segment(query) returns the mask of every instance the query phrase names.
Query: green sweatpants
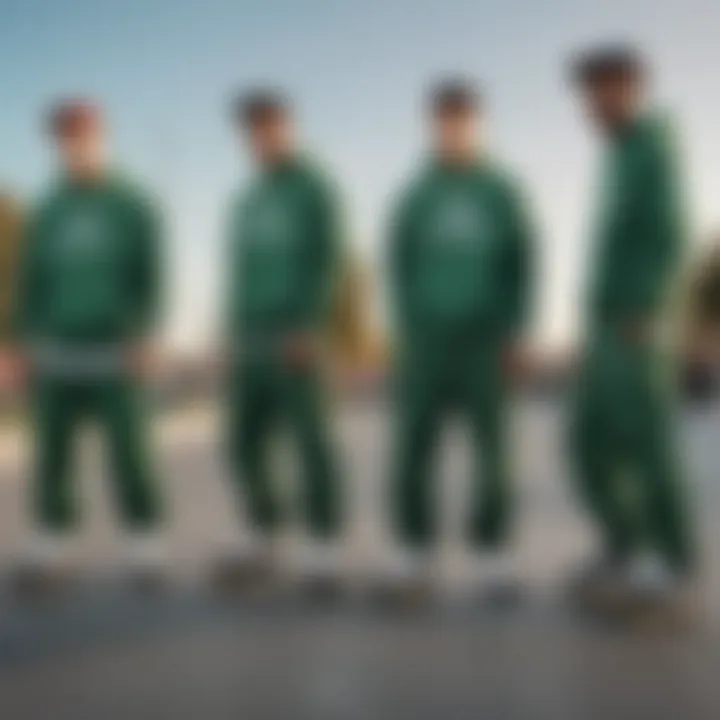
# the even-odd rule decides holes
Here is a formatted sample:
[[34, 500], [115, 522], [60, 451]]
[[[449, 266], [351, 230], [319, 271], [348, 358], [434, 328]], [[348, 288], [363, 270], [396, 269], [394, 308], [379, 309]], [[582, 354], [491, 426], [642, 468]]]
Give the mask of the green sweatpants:
[[67, 379], [44, 375], [34, 379], [33, 402], [36, 451], [36, 481], [34, 485], [34, 510], [37, 521], [46, 529], [63, 530], [75, 525], [79, 516], [76, 488], [77, 484], [72, 467], [74, 441], [80, 424], [86, 420], [96, 420], [101, 427], [110, 451], [110, 461], [115, 493], [123, 523], [131, 529], [144, 529], [156, 525], [160, 516], [159, 496], [146, 445], [148, 434], [145, 424], [146, 414], [142, 407], [141, 392], [134, 382], [120, 376], [106, 377], [99, 379]]
[[673, 365], [666, 353], [651, 342], [636, 342], [623, 337], [615, 328], [603, 328], [596, 331], [588, 344], [580, 374], [571, 429], [572, 453], [582, 497], [600, 526], [607, 551], [621, 560], [640, 548], [656, 550], [678, 567], [687, 567], [692, 559], [685, 494], [680, 477], [675, 427]]
[[478, 338], [447, 342], [421, 341], [406, 349], [397, 367], [397, 456], [392, 488], [392, 503], [396, 534], [399, 540], [408, 546], [423, 547], [433, 542], [436, 533], [437, 505], [434, 496], [433, 467], [441, 427], [451, 412], [458, 410], [468, 418], [472, 432], [476, 468], [468, 520], [469, 535], [473, 545], [495, 548], [506, 542], [509, 533], [513, 501], [513, 485], [509, 470], [506, 443], [506, 427], [508, 384], [503, 369], [501, 343]]
[[271, 470], [272, 439], [278, 429], [287, 427], [297, 445], [303, 476], [302, 490], [304, 518], [312, 535], [319, 538], [333, 537], [341, 530], [340, 486], [336, 470], [319, 372], [313, 369], [293, 370], [286, 367], [278, 360], [271, 357], [240, 360], [231, 374], [229, 400], [229, 454], [233, 472], [242, 486], [251, 525], [260, 532], [273, 532], [285, 521], [285, 514]]

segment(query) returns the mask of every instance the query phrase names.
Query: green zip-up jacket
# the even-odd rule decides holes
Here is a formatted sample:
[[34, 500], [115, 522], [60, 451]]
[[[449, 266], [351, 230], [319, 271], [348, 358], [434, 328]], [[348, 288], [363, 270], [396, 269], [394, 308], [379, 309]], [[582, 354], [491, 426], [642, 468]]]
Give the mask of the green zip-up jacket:
[[341, 244], [337, 200], [331, 184], [306, 159], [294, 158], [276, 167], [263, 171], [233, 204], [230, 224], [229, 333], [234, 340], [247, 333], [254, 334], [319, 329], [327, 318], [337, 274]]
[[391, 227], [389, 264], [393, 299], [401, 338], [409, 339], [425, 334], [452, 332], [486, 333], [499, 339], [509, 339], [520, 332], [527, 318], [530, 302], [534, 231], [521, 195], [516, 185], [505, 172], [485, 162], [462, 168], [453, 168], [436, 163], [427, 168], [411, 185], [399, 204]]
[[160, 235], [158, 215], [152, 204], [143, 194], [123, 180], [113, 176], [88, 185], [62, 180], [31, 214], [22, 253], [15, 328], [19, 340], [31, 343], [51, 341], [70, 344], [124, 342], [147, 333], [157, 318], [160, 290]]
[[620, 322], [627, 320], [653, 320], [664, 307], [677, 275], [685, 238], [685, 219], [679, 179], [678, 159], [670, 126], [665, 118], [654, 112], [640, 119], [612, 140], [606, 156], [602, 188], [600, 214], [596, 235], [596, 259], [590, 301], [590, 316], [595, 323]]

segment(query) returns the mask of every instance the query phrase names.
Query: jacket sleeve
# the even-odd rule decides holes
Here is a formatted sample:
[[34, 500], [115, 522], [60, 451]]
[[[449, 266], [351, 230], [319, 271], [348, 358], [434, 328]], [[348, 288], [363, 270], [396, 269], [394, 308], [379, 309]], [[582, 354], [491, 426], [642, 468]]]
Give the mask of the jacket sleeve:
[[226, 211], [221, 226], [224, 269], [223, 276], [221, 315], [221, 327], [222, 337], [228, 344], [232, 344], [236, 334], [241, 326], [241, 311], [238, 288], [241, 276], [243, 259], [238, 235], [243, 209], [243, 203], [241, 198], [237, 197], [228, 202]]
[[150, 200], [144, 198], [136, 204], [136, 235], [138, 252], [136, 270], [136, 293], [131, 324], [132, 333], [140, 336], [152, 333], [160, 319], [162, 311], [163, 285], [162, 277], [163, 255], [163, 233], [160, 213], [156, 205]]
[[636, 185], [637, 198], [634, 205], [630, 227], [635, 257], [636, 276], [630, 288], [626, 311], [634, 317], [652, 317], [662, 309], [678, 265], [681, 259], [684, 234], [684, 213], [678, 179], [678, 167], [677, 156], [669, 133], [663, 132], [652, 138], [645, 149]]
[[521, 334], [530, 317], [532, 308], [536, 237], [536, 227], [526, 199], [520, 189], [513, 186], [507, 192], [506, 202], [507, 212], [507, 236], [504, 275], [506, 292], [505, 296], [504, 329], [506, 338], [512, 338]]
[[330, 183], [324, 180], [314, 180], [310, 192], [308, 253], [305, 259], [305, 282], [299, 309], [299, 324], [307, 328], [316, 328], [327, 321], [331, 308], [343, 258], [343, 236], [339, 198], [335, 189]]
[[415, 192], [409, 189], [400, 199], [392, 211], [389, 223], [387, 255], [388, 281], [388, 295], [390, 306], [390, 313], [397, 332], [401, 340], [412, 334], [415, 324], [414, 319], [415, 315], [411, 289], [411, 278], [413, 258], [413, 208], [415, 204]]

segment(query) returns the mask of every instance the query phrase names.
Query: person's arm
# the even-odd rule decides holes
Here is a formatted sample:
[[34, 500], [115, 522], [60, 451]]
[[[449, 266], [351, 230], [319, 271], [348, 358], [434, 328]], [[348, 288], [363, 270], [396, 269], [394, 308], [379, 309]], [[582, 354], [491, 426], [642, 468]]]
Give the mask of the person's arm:
[[156, 371], [160, 361], [155, 343], [155, 332], [161, 318], [163, 287], [162, 279], [163, 265], [163, 235], [160, 214], [156, 206], [146, 198], [133, 199], [132, 205], [135, 221], [136, 258], [134, 287], [135, 291], [130, 311], [129, 326], [129, 344], [126, 350], [130, 369], [138, 377], [144, 379], [150, 378]]
[[305, 281], [298, 318], [299, 332], [314, 332], [325, 324], [329, 317], [343, 260], [343, 231], [339, 198], [335, 188], [326, 180], [314, 180], [310, 190], [309, 231], [306, 256], [304, 260], [305, 274]]
[[241, 230], [245, 208], [245, 199], [237, 195], [227, 203], [224, 219], [221, 224], [223, 256], [223, 271], [222, 276], [220, 329], [223, 355], [228, 356], [232, 355], [238, 341], [238, 336], [244, 326], [243, 319], [243, 310], [241, 293], [245, 260], [241, 234]]
[[519, 189], [512, 187], [507, 191], [507, 238], [504, 273], [506, 291], [505, 304], [505, 322], [504, 333], [507, 340], [512, 343], [522, 335], [531, 313], [532, 309], [536, 235], [536, 228], [525, 197]]
[[158, 209], [150, 200], [142, 199], [136, 204], [136, 236], [138, 256], [133, 315], [131, 323], [133, 335], [140, 339], [151, 336], [161, 318], [163, 293], [163, 234], [161, 217]]
[[338, 198], [333, 187], [323, 179], [312, 178], [309, 189], [309, 211], [305, 254], [302, 260], [304, 280], [294, 320], [294, 331], [286, 338], [284, 351], [287, 362], [294, 366], [301, 367], [316, 360], [319, 352], [319, 333], [329, 320], [338, 282], [342, 260], [342, 233]]
[[630, 224], [631, 238], [635, 252], [634, 276], [626, 306], [627, 321], [647, 323], [652, 321], [662, 309], [681, 258], [684, 234], [684, 211], [678, 179], [679, 171], [677, 157], [669, 131], [664, 127], [657, 135], [649, 139], [638, 174]]
[[414, 193], [409, 190], [398, 202], [391, 215], [388, 232], [387, 264], [389, 287], [388, 295], [393, 319], [397, 333], [401, 341], [412, 335], [414, 324], [413, 318], [414, 314], [411, 289], [412, 253], [413, 245], [412, 236]]

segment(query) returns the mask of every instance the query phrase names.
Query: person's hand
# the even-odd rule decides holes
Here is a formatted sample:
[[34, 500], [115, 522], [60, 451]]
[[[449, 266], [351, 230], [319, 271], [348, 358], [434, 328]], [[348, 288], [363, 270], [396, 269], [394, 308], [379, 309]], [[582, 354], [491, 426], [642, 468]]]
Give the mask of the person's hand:
[[505, 376], [513, 380], [518, 380], [523, 378], [530, 370], [530, 362], [526, 348], [520, 342], [515, 342], [508, 345], [503, 351], [502, 359], [503, 369]]
[[291, 334], [286, 340], [283, 346], [283, 357], [285, 362], [290, 368], [300, 370], [309, 368], [316, 362], [318, 355], [318, 346], [317, 339], [312, 333], [303, 331]]
[[156, 347], [151, 342], [138, 342], [131, 347], [128, 354], [128, 363], [131, 374], [138, 379], [143, 380], [150, 380], [154, 378], [160, 370], [161, 364], [161, 357]]
[[642, 317], [637, 317], [623, 321], [620, 327], [620, 331], [623, 338], [633, 344], [642, 344], [651, 339], [653, 331], [653, 323], [646, 318]]
[[29, 361], [25, 353], [16, 349], [4, 349], [0, 351], [0, 388], [8, 392], [17, 392], [21, 391], [25, 388], [29, 374]]

